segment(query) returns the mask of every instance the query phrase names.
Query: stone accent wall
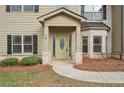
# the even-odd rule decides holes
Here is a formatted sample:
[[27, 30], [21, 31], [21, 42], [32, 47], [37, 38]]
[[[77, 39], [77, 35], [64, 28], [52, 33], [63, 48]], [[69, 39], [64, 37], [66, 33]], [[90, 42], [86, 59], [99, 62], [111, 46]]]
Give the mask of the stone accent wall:
[[45, 64], [49, 64], [50, 60], [49, 62], [50, 59], [49, 58], [49, 52], [42, 52], [42, 63]]
[[82, 52], [76, 52], [75, 55], [75, 64], [82, 64]]

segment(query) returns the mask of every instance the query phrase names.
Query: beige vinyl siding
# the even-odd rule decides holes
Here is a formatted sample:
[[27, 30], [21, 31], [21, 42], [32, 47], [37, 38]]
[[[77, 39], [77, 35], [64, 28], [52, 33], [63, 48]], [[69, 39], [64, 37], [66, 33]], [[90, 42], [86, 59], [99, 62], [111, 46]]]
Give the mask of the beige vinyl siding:
[[[45, 25], [50, 26], [79, 26], [80, 24], [77, 20], [67, 15], [63, 14], [59, 14], [55, 16], [54, 16], [49, 19], [45, 20]], [[75, 20], [76, 20], [76, 21], [75, 22]]]
[[80, 5], [73, 5], [69, 7], [70, 10], [78, 14], [81, 14], [81, 9]]
[[120, 52], [121, 50], [121, 6], [119, 6], [115, 5], [117, 6], [112, 6], [112, 50], [113, 54], [115, 52]]
[[[43, 5], [39, 6], [39, 13], [28, 13], [30, 12], [26, 13], [27, 12], [23, 13], [21, 12], [15, 13], [9, 12], [11, 13], [6, 13], [6, 6], [4, 5], [0, 5], [0, 54], [6, 54], [7, 52], [7, 35], [11, 34], [12, 35], [23, 35], [34, 34], [38, 35], [38, 54], [41, 54], [43, 49], [43, 29], [42, 25], [38, 22], [37, 17], [38, 17], [52, 11], [56, 9], [56, 6], [51, 6]], [[69, 6], [69, 9], [74, 12], [79, 13], [80, 10], [76, 10], [81, 8], [79, 7], [81, 6]], [[68, 20], [69, 19], [65, 20], [62, 22], [67, 22], [68, 24]], [[54, 20], [53, 22], [50, 24], [54, 24]], [[69, 25], [71, 21], [72, 22], [71, 20], [69, 23]], [[60, 21], [59, 18], [58, 20]]]

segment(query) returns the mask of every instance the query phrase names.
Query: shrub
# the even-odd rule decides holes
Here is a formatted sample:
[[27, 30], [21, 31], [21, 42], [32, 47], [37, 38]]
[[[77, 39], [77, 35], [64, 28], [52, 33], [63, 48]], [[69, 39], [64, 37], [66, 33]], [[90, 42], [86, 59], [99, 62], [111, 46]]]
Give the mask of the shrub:
[[3, 66], [13, 66], [17, 65], [18, 59], [16, 58], [7, 58], [3, 60], [2, 60], [0, 65]]
[[29, 57], [25, 57], [20, 61], [20, 65], [28, 66], [35, 65], [39, 63], [42, 63], [41, 58], [35, 56], [31, 56]]

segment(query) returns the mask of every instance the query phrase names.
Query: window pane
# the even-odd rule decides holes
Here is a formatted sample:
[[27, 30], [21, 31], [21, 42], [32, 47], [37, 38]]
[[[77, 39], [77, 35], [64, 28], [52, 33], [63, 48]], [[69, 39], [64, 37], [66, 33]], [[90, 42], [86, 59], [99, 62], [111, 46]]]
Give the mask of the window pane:
[[32, 45], [24, 45], [24, 53], [32, 53]]
[[94, 36], [93, 43], [96, 44], [101, 44], [101, 36]]
[[101, 52], [101, 45], [94, 45], [93, 49], [95, 53], [96, 52]]
[[32, 44], [32, 36], [24, 36], [24, 44]]
[[24, 5], [24, 11], [30, 11], [28, 12], [33, 11], [34, 11], [34, 5]]
[[21, 44], [22, 42], [21, 36], [13, 36], [13, 44]]
[[21, 45], [13, 45], [13, 53], [21, 53]]
[[12, 5], [11, 8], [12, 11], [21, 11], [21, 7], [22, 9], [21, 5]]
[[102, 12], [102, 5], [94, 5], [94, 12]]
[[88, 40], [87, 39], [83, 39], [83, 44], [87, 45], [88, 44]]
[[91, 12], [85, 12], [84, 14], [84, 18], [85, 17], [89, 20], [93, 20], [93, 13]]
[[84, 11], [87, 12], [93, 12], [93, 6], [91, 5], [85, 5], [84, 7]]
[[86, 36], [84, 37], [83, 38], [83, 52], [86, 52], [87, 54], [88, 50], [88, 37]]
[[86, 52], [87, 54], [88, 50], [88, 46], [83, 46], [83, 52]]
[[94, 13], [94, 20], [102, 20], [102, 13], [100, 12], [98, 13]]

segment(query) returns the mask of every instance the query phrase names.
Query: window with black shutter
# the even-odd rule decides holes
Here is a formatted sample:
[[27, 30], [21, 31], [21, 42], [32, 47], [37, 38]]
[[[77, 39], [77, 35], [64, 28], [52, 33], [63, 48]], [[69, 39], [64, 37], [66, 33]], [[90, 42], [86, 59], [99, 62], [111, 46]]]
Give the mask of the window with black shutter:
[[32, 12], [36, 13], [39, 12], [39, 5], [6, 5], [6, 12]]

